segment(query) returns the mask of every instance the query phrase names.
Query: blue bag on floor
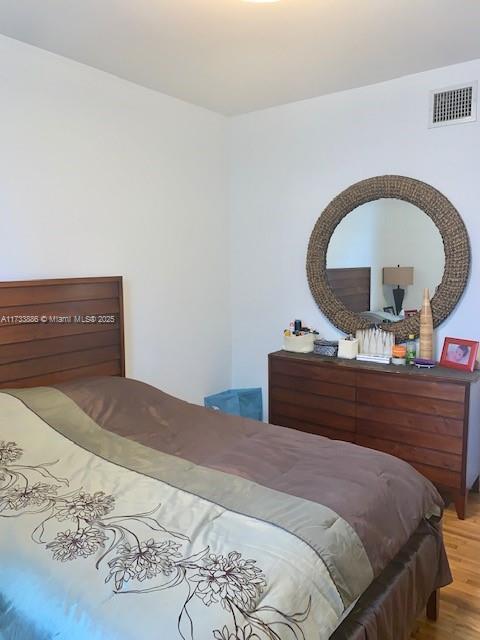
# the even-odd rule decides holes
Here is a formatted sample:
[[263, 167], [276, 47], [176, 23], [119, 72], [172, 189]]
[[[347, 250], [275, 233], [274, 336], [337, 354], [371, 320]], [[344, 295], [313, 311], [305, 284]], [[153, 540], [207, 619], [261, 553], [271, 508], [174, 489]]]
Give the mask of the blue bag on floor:
[[263, 419], [262, 392], [261, 388], [248, 388], [244, 389], [232, 389], [216, 394], [208, 396], [204, 398], [204, 406], [230, 414], [249, 418], [261, 421]]

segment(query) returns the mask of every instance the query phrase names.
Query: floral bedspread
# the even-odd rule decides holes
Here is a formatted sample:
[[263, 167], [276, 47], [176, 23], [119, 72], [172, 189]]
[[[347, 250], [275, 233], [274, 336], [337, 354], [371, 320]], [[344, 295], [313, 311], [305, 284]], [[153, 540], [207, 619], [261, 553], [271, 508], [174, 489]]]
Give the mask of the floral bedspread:
[[117, 639], [200, 640], [298, 640], [328, 638], [343, 613], [344, 604], [327, 569], [318, 554], [304, 542], [281, 527], [228, 510], [198, 496], [95, 455], [54, 430], [16, 398], [0, 392], [0, 636], [7, 638]]
[[213, 412], [185, 403], [137, 381], [117, 378], [92, 378], [50, 387], [0, 392], [0, 639], [9, 640], [327, 640], [358, 597], [396, 556], [423, 520], [441, 514], [442, 500], [433, 486], [404, 461], [354, 445]]

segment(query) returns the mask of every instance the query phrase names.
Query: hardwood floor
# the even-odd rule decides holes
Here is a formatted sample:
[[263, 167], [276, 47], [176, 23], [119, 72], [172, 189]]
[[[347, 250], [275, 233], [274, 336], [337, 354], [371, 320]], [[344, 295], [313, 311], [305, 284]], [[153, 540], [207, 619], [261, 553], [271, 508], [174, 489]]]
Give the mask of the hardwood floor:
[[480, 640], [480, 496], [472, 493], [469, 498], [468, 517], [465, 521], [458, 520], [452, 505], [445, 513], [444, 534], [447, 551], [454, 579], [453, 584], [441, 590], [440, 613], [439, 620], [435, 623], [422, 619], [412, 638], [416, 640]]

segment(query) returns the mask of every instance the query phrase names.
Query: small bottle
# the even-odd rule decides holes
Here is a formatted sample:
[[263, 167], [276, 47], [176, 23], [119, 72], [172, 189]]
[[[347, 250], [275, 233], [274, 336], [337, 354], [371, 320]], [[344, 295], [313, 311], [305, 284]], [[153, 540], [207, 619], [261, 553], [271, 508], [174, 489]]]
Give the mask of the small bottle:
[[408, 340], [406, 344], [406, 365], [413, 365], [416, 357], [416, 345], [415, 336], [411, 333]]

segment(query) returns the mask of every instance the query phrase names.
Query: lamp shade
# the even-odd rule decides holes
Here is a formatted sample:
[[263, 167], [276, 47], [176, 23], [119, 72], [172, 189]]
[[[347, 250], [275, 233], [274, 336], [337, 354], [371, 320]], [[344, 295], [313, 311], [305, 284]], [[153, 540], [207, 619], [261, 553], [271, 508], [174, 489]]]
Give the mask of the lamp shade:
[[402, 287], [412, 285], [414, 281], [413, 277], [414, 271], [414, 267], [383, 267], [383, 284], [389, 285], [400, 286]]

